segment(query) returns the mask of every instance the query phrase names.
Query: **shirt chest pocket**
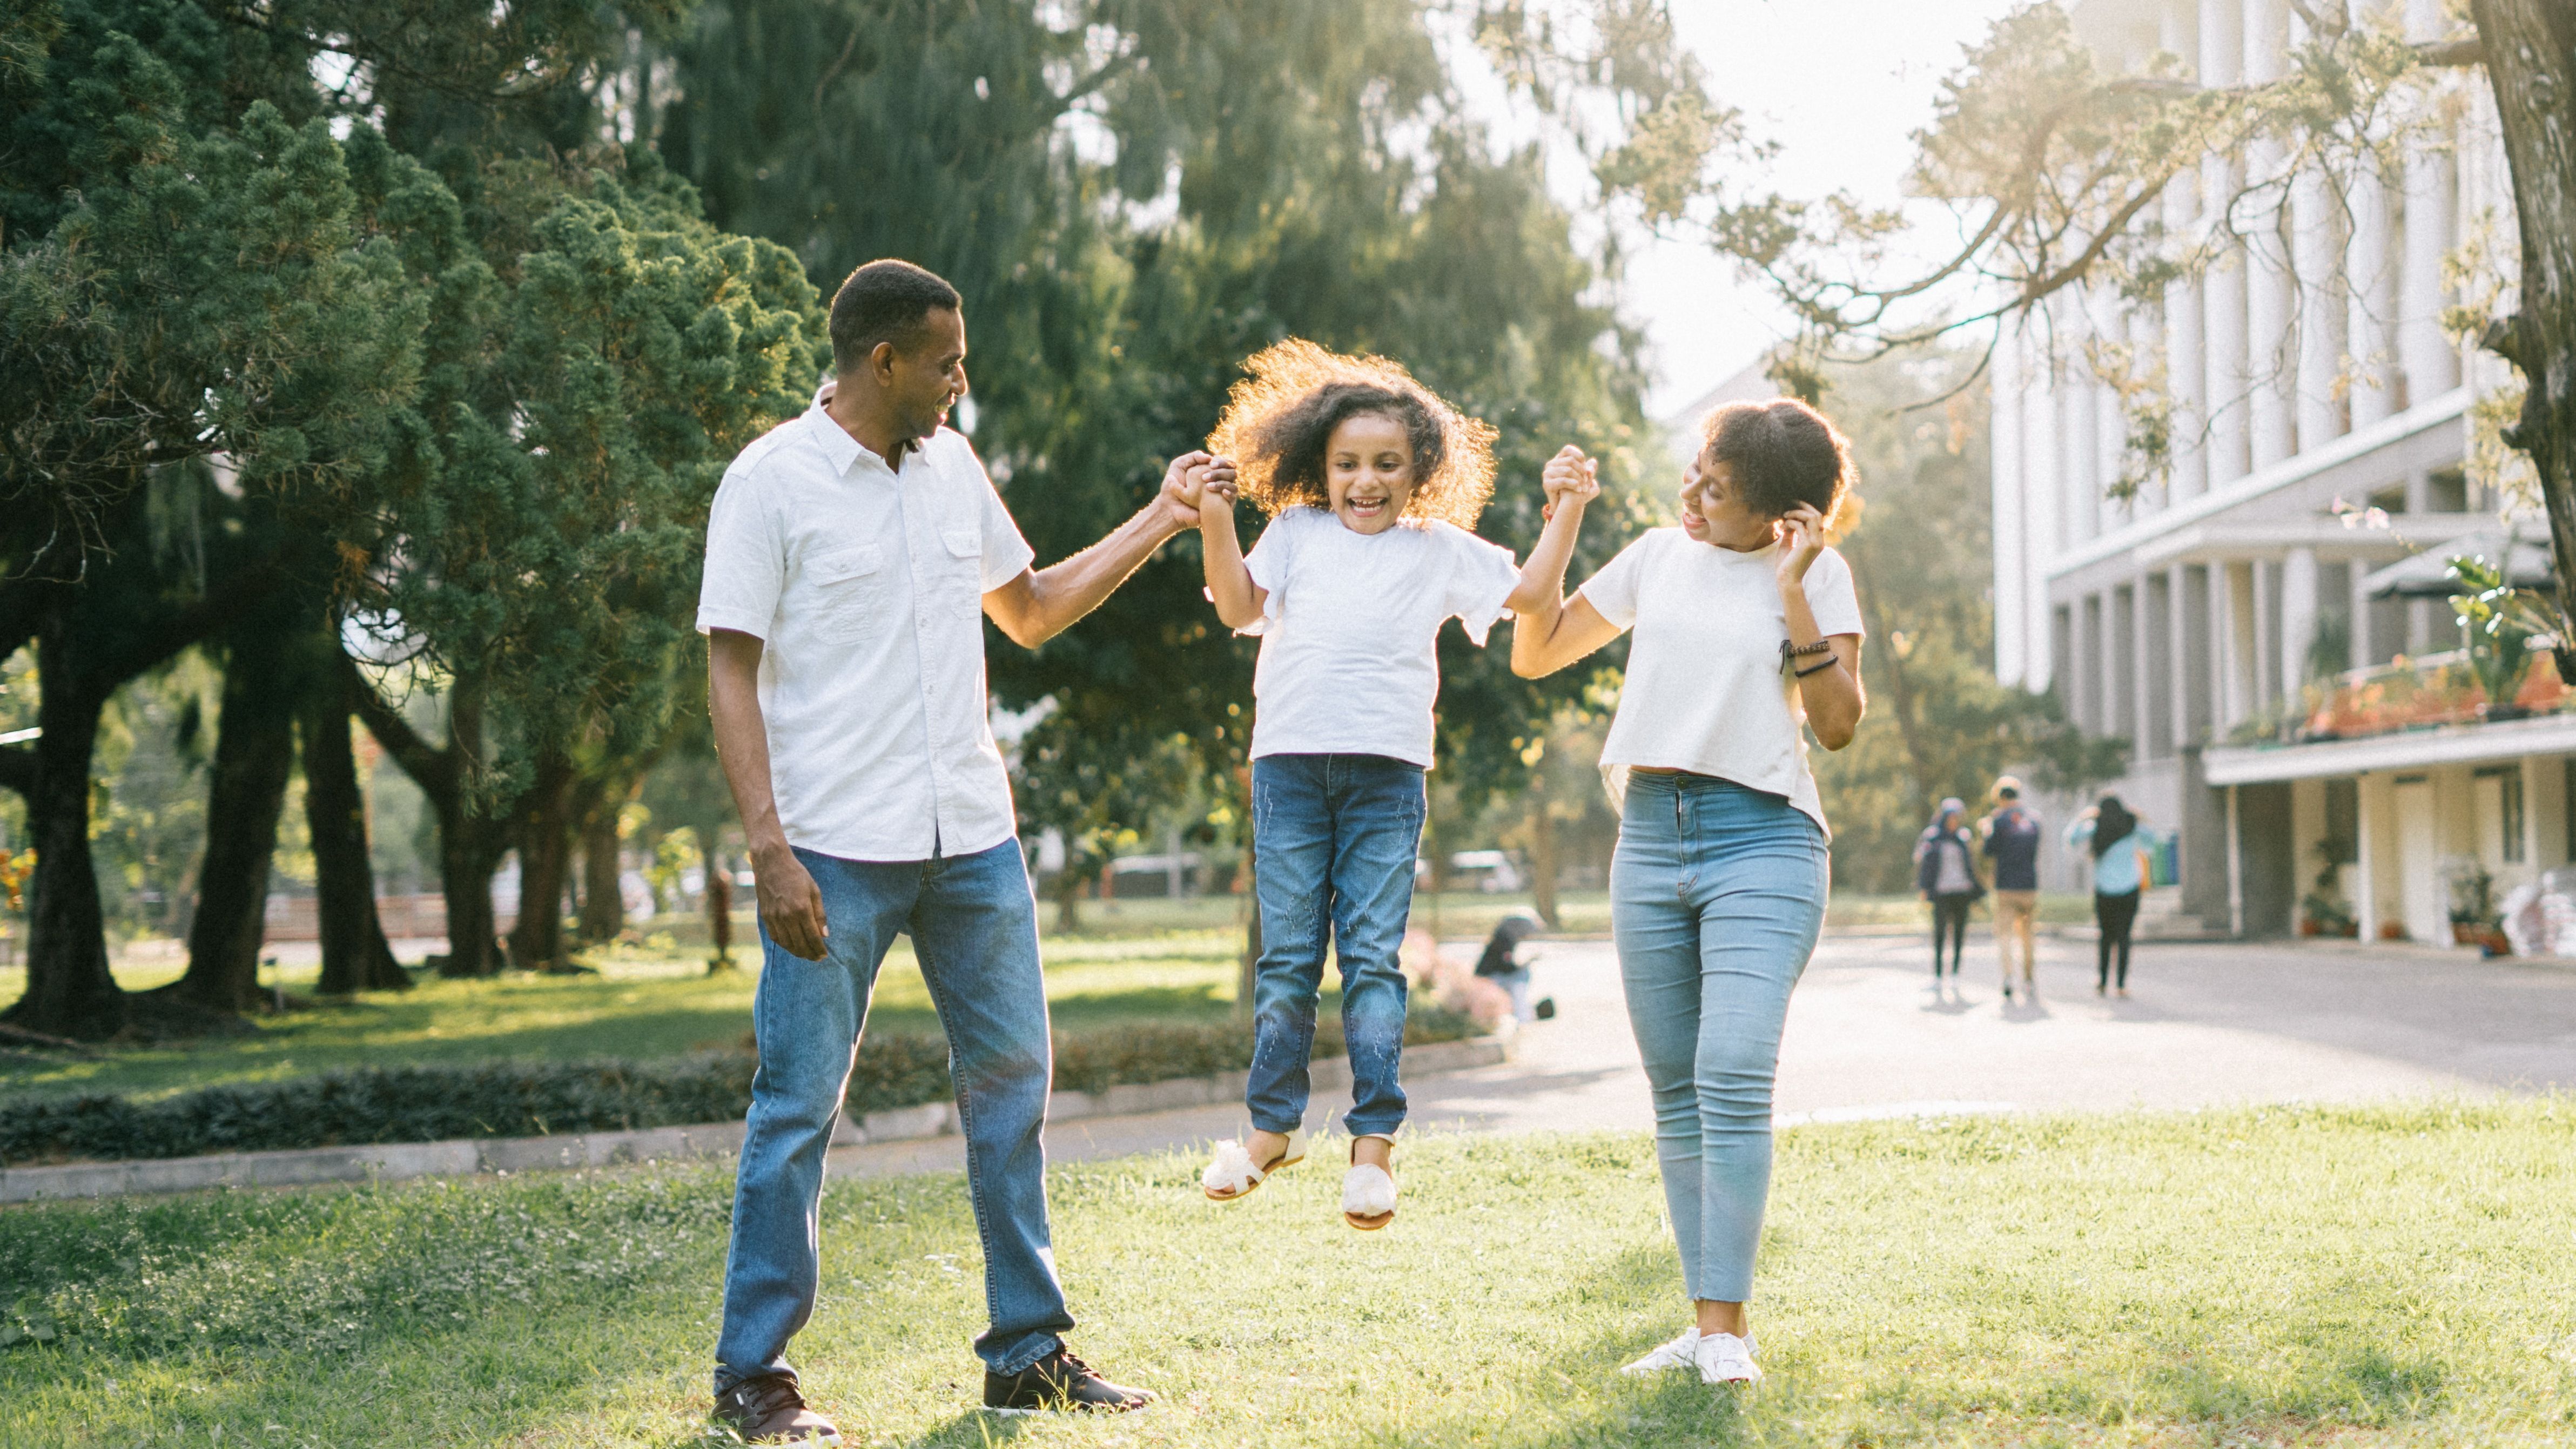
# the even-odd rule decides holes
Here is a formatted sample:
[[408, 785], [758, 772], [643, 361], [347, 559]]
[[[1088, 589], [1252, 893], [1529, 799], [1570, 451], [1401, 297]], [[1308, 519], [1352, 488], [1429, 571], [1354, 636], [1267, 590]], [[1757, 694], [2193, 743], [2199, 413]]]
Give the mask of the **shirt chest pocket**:
[[861, 636], [880, 621], [886, 602], [887, 580], [882, 551], [875, 545], [860, 545], [839, 549], [808, 561], [804, 569], [812, 597], [816, 632], [829, 639], [846, 640]]
[[972, 528], [950, 528], [941, 533], [942, 548], [936, 564], [942, 588], [972, 595], [981, 595], [981, 540], [979, 531]]

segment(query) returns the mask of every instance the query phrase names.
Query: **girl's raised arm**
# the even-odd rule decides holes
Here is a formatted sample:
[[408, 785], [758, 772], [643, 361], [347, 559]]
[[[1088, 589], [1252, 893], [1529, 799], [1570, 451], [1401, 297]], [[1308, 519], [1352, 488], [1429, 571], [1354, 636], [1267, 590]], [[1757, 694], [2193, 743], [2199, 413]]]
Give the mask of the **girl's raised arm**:
[[1506, 603], [1515, 616], [1511, 666], [1520, 677], [1537, 678], [1556, 671], [1615, 640], [1620, 631], [1583, 598], [1569, 605], [1562, 595], [1564, 578], [1579, 530], [1584, 506], [1599, 493], [1596, 463], [1569, 444], [1544, 468], [1543, 483], [1549, 502], [1548, 523], [1521, 572], [1520, 583]]
[[1241, 629], [1261, 618], [1266, 602], [1267, 592], [1255, 583], [1243, 557], [1231, 510], [1236, 498], [1235, 467], [1230, 459], [1219, 458], [1211, 461], [1198, 504], [1207, 590], [1221, 621], [1228, 629]]

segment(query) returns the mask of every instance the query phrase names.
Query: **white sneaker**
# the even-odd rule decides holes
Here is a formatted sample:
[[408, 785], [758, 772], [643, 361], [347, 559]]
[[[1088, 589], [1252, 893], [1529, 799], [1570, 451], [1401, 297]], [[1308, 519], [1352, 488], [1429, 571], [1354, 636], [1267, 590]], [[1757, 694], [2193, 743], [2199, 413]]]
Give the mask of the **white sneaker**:
[[1755, 1360], [1756, 1345], [1750, 1336], [1740, 1338], [1731, 1334], [1720, 1333], [1699, 1337], [1693, 1349], [1693, 1355], [1704, 1382], [1714, 1384], [1755, 1382], [1763, 1376]]
[[1634, 1377], [1642, 1377], [1665, 1371], [1696, 1367], [1695, 1349], [1700, 1339], [1699, 1331], [1693, 1326], [1674, 1339], [1657, 1347], [1636, 1361], [1622, 1367], [1620, 1373]]

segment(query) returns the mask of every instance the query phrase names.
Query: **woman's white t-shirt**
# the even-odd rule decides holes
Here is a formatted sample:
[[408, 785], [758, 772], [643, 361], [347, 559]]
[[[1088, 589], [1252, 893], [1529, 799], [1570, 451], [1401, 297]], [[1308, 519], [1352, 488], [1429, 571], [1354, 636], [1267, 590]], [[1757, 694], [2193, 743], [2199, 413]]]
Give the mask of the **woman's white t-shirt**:
[[1429, 767], [1434, 737], [1433, 707], [1439, 690], [1436, 640], [1443, 622], [1455, 616], [1480, 647], [1520, 578], [1511, 551], [1444, 521], [1403, 521], [1377, 534], [1356, 533], [1328, 511], [1297, 505], [1274, 517], [1245, 561], [1252, 578], [1267, 594], [1262, 617], [1239, 632], [1263, 636], [1255, 673], [1256, 712], [1250, 754], [1374, 753]]
[[[1612, 625], [1635, 630], [1619, 704], [1600, 759], [1614, 801], [1623, 803], [1629, 768], [1640, 766], [1691, 771], [1781, 796], [1828, 829], [1806, 755], [1805, 716], [1798, 685], [1782, 666], [1780, 648], [1789, 636], [1777, 580], [1778, 544], [1744, 553], [1699, 542], [1676, 526], [1644, 533], [1578, 590]], [[1827, 547], [1811, 564], [1802, 582], [1816, 625], [1826, 637], [1864, 632], [1851, 571], [1837, 551]]]

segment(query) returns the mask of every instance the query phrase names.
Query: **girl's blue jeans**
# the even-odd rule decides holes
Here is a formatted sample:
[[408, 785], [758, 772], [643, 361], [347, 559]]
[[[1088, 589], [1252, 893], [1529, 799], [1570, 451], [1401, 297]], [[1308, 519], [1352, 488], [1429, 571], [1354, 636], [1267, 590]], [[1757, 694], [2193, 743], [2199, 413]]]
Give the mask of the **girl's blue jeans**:
[[717, 1393], [751, 1373], [792, 1372], [784, 1350], [816, 1308], [820, 1280], [819, 1211], [827, 1146], [851, 1073], [876, 975], [896, 933], [908, 935], [946, 1036], [990, 1318], [974, 1347], [990, 1369], [1015, 1374], [1060, 1346], [1060, 1334], [1073, 1328], [1052, 1255], [1041, 1136], [1051, 1081], [1051, 1043], [1032, 892], [1019, 842], [1011, 840], [971, 855], [905, 862], [861, 862], [796, 850], [820, 891], [829, 932], [825, 959], [807, 962], [762, 935], [763, 963], [753, 1002], [758, 1060], [737, 1182], [714, 1385]]
[[1287, 1134], [1302, 1125], [1312, 1085], [1309, 1072], [1326, 948], [1333, 949], [1342, 978], [1342, 1015], [1355, 1101], [1343, 1124], [1351, 1135], [1392, 1135], [1404, 1119], [1407, 1103], [1398, 1078], [1408, 993], [1400, 961], [1425, 806], [1425, 770], [1406, 761], [1366, 754], [1272, 754], [1252, 762], [1256, 889], [1263, 944], [1255, 981], [1255, 1049], [1245, 1097], [1252, 1124], [1262, 1130]]
[[1707, 776], [1634, 773], [1630, 779], [1611, 872], [1612, 922], [1629, 1012], [1655, 1104], [1658, 1158], [1688, 1294], [1692, 1299], [1743, 1303], [1749, 1296], [1772, 1164], [1771, 1110], [1777, 1055], [1788, 999], [1818, 940], [1828, 887], [1827, 845], [1819, 825], [1785, 799]]

